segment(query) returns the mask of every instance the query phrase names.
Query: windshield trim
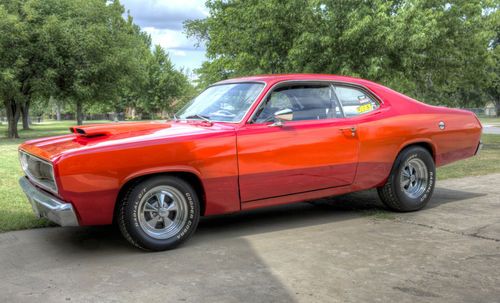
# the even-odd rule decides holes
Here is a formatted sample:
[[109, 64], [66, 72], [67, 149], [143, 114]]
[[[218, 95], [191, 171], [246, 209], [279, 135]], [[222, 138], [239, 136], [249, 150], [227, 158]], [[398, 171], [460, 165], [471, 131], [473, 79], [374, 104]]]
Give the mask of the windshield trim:
[[[263, 81], [233, 81], [235, 82], [228, 80], [230, 81], [217, 83], [208, 86], [202, 91], [197, 95], [200, 95], [205, 91], [210, 88], [216, 86], [235, 84], [253, 83], [264, 84], [261, 90], [258, 94], [242, 117], [242, 119], [238, 121], [226, 121], [214, 120], [210, 119], [211, 122], [223, 123], [238, 124], [242, 123], [245, 119], [251, 110], [253, 106], [257, 101], [265, 90], [268, 84], [267, 82]], [[196, 119], [180, 119], [180, 118], [176, 121], [181, 121], [194, 120]], [[179, 112], [184, 108], [181, 108], [180, 110], [175, 113], [175, 115], [179, 116]]]

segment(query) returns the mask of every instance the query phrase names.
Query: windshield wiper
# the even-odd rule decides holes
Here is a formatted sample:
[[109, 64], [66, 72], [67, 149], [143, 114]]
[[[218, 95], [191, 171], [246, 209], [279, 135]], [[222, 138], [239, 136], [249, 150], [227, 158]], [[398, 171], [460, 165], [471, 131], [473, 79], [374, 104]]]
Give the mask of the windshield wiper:
[[195, 114], [193, 115], [187, 116], [186, 119], [199, 119], [209, 123], [212, 124], [212, 121], [208, 118], [210, 117], [203, 115], [199, 114]]

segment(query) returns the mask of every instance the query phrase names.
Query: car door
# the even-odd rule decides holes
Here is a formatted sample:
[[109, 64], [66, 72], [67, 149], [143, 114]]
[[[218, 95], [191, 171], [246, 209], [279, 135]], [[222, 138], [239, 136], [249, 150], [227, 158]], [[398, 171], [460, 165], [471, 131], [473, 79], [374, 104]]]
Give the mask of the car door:
[[[246, 202], [352, 184], [355, 176], [358, 156], [358, 139], [356, 133], [356, 126], [344, 119], [341, 107], [336, 99], [333, 87], [327, 83], [301, 83], [299, 84], [282, 84], [274, 88], [267, 96], [250, 121], [237, 131], [237, 142], [240, 194], [242, 202]], [[292, 112], [292, 121], [286, 121], [281, 125], [273, 120], [273, 113], [284, 110]]]

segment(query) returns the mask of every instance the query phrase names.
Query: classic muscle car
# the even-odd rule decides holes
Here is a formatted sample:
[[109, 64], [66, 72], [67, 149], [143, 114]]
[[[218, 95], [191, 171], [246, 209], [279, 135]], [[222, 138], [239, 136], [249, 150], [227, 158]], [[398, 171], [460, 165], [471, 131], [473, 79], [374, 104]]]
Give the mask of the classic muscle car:
[[210, 86], [178, 112], [173, 121], [89, 125], [72, 127], [67, 135], [28, 141], [19, 147], [20, 160], [26, 176], [19, 180], [37, 216], [45, 217], [62, 226], [102, 225], [116, 223], [127, 240], [135, 246], [148, 250], [163, 250], [173, 248], [190, 237], [196, 229], [200, 217], [308, 200], [377, 188], [381, 199], [389, 209], [402, 212], [420, 210], [430, 201], [436, 181], [435, 167], [473, 156], [479, 152], [482, 127], [476, 116], [468, 111], [426, 105], [381, 85], [365, 80], [343, 76], [294, 74], [259, 76], [226, 80]]

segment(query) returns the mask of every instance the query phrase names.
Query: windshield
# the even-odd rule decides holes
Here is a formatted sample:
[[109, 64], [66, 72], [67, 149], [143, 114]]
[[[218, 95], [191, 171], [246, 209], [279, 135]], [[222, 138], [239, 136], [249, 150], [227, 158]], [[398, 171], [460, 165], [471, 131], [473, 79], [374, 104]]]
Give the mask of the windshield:
[[176, 115], [181, 119], [208, 119], [212, 121], [231, 122], [240, 122], [250, 107], [262, 90], [265, 84], [260, 83], [235, 83], [233, 84], [225, 84], [212, 86], [208, 88], [182, 108]]

